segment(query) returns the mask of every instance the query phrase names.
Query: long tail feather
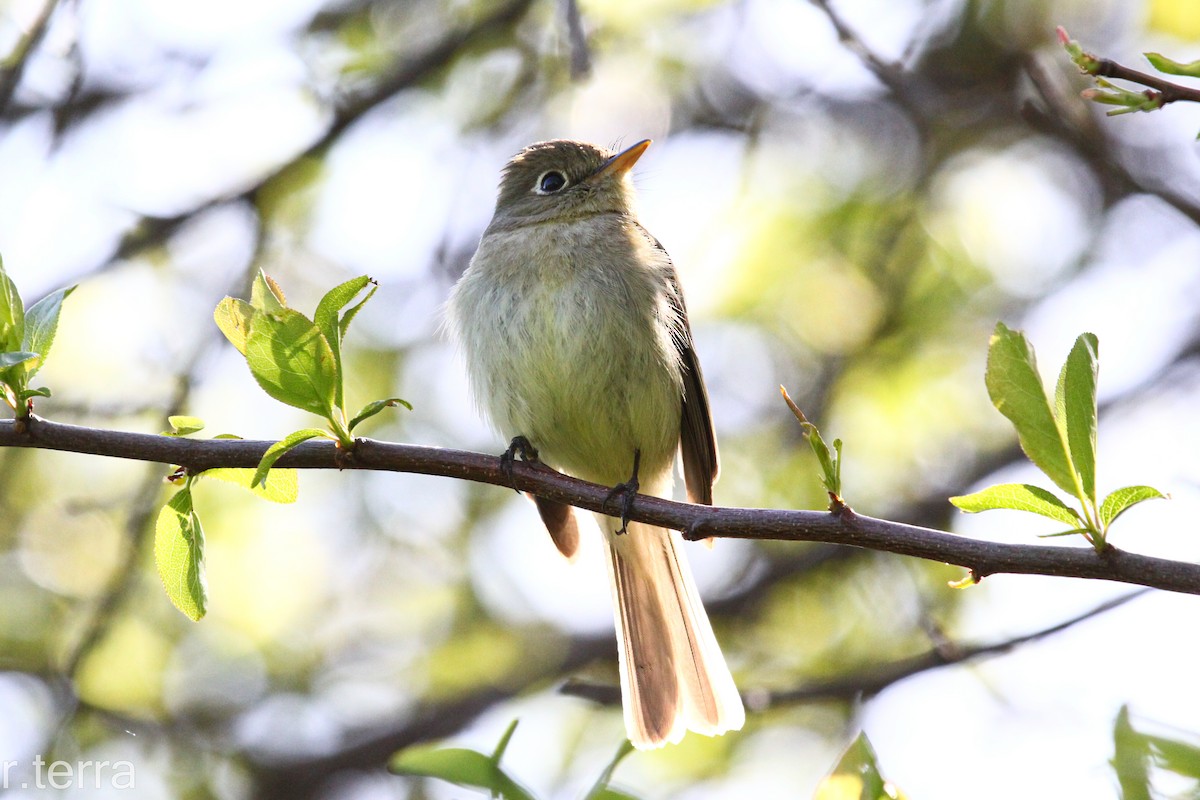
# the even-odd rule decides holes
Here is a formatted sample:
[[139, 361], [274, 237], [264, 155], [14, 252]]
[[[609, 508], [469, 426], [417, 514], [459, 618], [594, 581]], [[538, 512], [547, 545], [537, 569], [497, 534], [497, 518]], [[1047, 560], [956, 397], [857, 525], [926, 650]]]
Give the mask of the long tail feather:
[[712, 736], [743, 727], [744, 707], [714, 636], [681, 548], [683, 538], [676, 532], [639, 523], [630, 523], [627, 534], [615, 534], [619, 521], [603, 516], [599, 521], [605, 533], [614, 598], [625, 722], [630, 740], [642, 750], [680, 741], [687, 729]]

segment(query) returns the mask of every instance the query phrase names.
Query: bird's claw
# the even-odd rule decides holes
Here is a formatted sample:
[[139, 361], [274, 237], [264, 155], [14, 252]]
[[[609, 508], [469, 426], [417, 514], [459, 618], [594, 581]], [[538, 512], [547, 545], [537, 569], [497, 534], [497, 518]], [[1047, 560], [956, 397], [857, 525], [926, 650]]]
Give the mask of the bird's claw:
[[538, 451], [524, 435], [518, 435], [512, 439], [509, 446], [500, 457], [501, 469], [514, 489], [517, 492], [513, 470], [518, 455], [521, 461], [528, 463], [538, 463]]
[[615, 532], [619, 535], [627, 533], [628, 522], [633, 510], [633, 506], [640, 484], [638, 477], [640, 462], [640, 450], [635, 449], [633, 473], [627, 481], [615, 485], [608, 493], [602, 506], [606, 510], [617, 496], [621, 496], [621, 527]]

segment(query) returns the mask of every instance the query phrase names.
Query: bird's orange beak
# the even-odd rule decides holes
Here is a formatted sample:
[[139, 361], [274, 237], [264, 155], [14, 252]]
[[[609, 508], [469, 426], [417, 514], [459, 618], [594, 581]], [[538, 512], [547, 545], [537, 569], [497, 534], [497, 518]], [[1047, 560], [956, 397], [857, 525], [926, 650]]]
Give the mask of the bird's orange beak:
[[649, 139], [643, 139], [608, 159], [598, 170], [587, 179], [593, 181], [609, 176], [619, 177], [628, 171], [648, 148], [653, 141]]

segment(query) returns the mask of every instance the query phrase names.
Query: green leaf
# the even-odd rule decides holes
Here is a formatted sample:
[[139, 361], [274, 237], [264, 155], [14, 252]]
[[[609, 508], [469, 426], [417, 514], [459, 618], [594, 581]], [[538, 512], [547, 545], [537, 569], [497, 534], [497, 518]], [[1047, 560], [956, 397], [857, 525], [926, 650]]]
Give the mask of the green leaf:
[[956, 580], [952, 580], [947, 582], [948, 587], [954, 589], [965, 589], [979, 584], [979, 580], [975, 572], [968, 571], [966, 575]]
[[834, 451], [834, 472], [832, 478], [832, 486], [826, 484], [826, 490], [840, 497], [841, 493], [841, 481], [842, 449], [843, 443], [840, 438], [835, 438], [833, 443]]
[[1197, 744], [1150, 734], [1142, 734], [1150, 747], [1156, 763], [1162, 768], [1176, 774], [1194, 780], [1200, 780], [1200, 748]]
[[1100, 104], [1120, 106], [1123, 108], [1107, 112], [1110, 115], [1129, 113], [1135, 109], [1130, 106], [1129, 92], [1105, 92], [1097, 90], [1085, 90], [1084, 98]]
[[533, 795], [507, 775], [491, 758], [475, 751], [453, 748], [414, 747], [400, 752], [391, 757], [388, 770], [403, 775], [438, 778], [460, 786], [488, 790], [506, 800], [533, 800]]
[[1122, 487], [1110, 493], [1102, 502], [1099, 512], [1101, 526], [1106, 528], [1119, 516], [1134, 505], [1150, 499], [1168, 499], [1165, 495], [1153, 487], [1141, 485]]
[[809, 429], [805, 430], [811, 447], [818, 460], [822, 470], [822, 481], [827, 490], [833, 491], [829, 486], [834, 482], [835, 468], [835, 461], [828, 447], [816, 426], [809, 424]]
[[1061, 371], [1056, 391], [1056, 412], [1060, 427], [1065, 427], [1072, 463], [1078, 475], [1084, 491], [1093, 508], [1096, 501], [1095, 475], [1097, 418], [1098, 339], [1093, 333], [1084, 333], [1077, 338]]
[[780, 385], [781, 396], [801, 425], [802, 433], [807, 439], [822, 468], [822, 481], [827, 493], [831, 495], [830, 509], [834, 510], [835, 505], [841, 502], [841, 481], [840, 477], [841, 467], [842, 440], [834, 439], [834, 451], [832, 455], [817, 427], [810, 422], [799, 407], [792, 399], [784, 386]]
[[285, 296], [281, 288], [275, 281], [260, 270], [252, 284], [250, 304], [254, 310], [268, 314], [277, 314], [287, 308]]
[[19, 417], [27, 415], [26, 403], [29, 398], [41, 395], [49, 396], [49, 389], [40, 389], [31, 391], [27, 388], [29, 376], [36, 371], [41, 361], [41, 357], [35, 353], [20, 351], [0, 353], [0, 391], [6, 404], [10, 406]]
[[235, 348], [245, 356], [246, 352], [246, 344], [254, 316], [258, 313], [251, 305], [239, 299], [227, 296], [218, 305], [214, 311], [214, 320], [221, 331]]
[[585, 800], [627, 800], [630, 796], [622, 792], [608, 788], [617, 765], [628, 755], [635, 750], [630, 740], [625, 740], [618, 749], [616, 753], [605, 768], [585, 798]]
[[1115, 770], [1120, 790], [1121, 800], [1151, 800], [1152, 796], [1150, 784], [1149, 766], [1150, 748], [1145, 738], [1132, 727], [1129, 718], [1128, 706], [1123, 706], [1118, 713], [1114, 728], [1114, 754], [1111, 762]]
[[1094, 75], [1100, 70], [1100, 60], [1091, 54], [1084, 51], [1077, 41], [1070, 38], [1062, 26], [1058, 26], [1056, 30], [1058, 38], [1072, 60], [1083, 72]]
[[[340, 347], [343, 333], [339, 326], [338, 314], [370, 281], [370, 277], [363, 275], [345, 282], [333, 288], [321, 298], [314, 315], [314, 323], [320, 330], [329, 344], [333, 353], [336, 366], [339, 375], [343, 374]], [[342, 394], [343, 381], [338, 380], [336, 387], [335, 407], [341, 408], [344, 401]]]
[[173, 415], [168, 417], [168, 421], [171, 427], [171, 431], [166, 431], [161, 435], [176, 436], [184, 436], [198, 432], [204, 428], [204, 423], [202, 419], [193, 416]]
[[[1121, 790], [1121, 796], [1127, 800], [1146, 800], [1164, 795], [1153, 788], [1150, 768], [1155, 767], [1193, 782], [1200, 779], [1200, 745], [1194, 743], [1147, 733], [1135, 729], [1130, 722], [1128, 707], [1121, 707], [1114, 728], [1114, 755], [1112, 761]], [[1194, 785], [1191, 792], [1178, 792], [1177, 796], [1195, 797]]]
[[635, 796], [623, 791], [611, 788], [606, 786], [593, 795], [589, 795], [585, 800], [640, 800]]
[[818, 786], [813, 796], [813, 800], [895, 800], [904, 796], [884, 780], [879, 770], [875, 753], [864, 733], [860, 733], [846, 750], [833, 770]]
[[23, 349], [38, 353], [41, 358], [36, 368], [29, 370], [27, 374], [31, 376], [46, 361], [55, 337], [63, 302], [77, 287], [73, 286], [53, 292], [36, 302], [26, 313]]
[[519, 724], [519, 718], [514, 718], [502, 735], [493, 751], [491, 758], [494, 763], [499, 764]]
[[0, 353], [0, 370], [5, 370], [21, 364], [27, 364], [31, 361], [37, 362], [40, 357], [38, 353], [25, 351], [12, 351]]
[[0, 351], [12, 351], [22, 349], [22, 343], [24, 339], [24, 305], [15, 284], [8, 275], [0, 260]]
[[239, 468], [217, 468], [204, 471], [202, 475], [240, 486], [269, 501], [282, 504], [289, 504], [298, 500], [298, 471], [293, 469], [271, 469], [269, 479], [254, 485], [255, 470]]
[[158, 516], [155, 534], [155, 560], [160, 578], [172, 603], [194, 622], [205, 616], [207, 606], [207, 587], [204, 572], [204, 534], [198, 517], [194, 511], [190, 486], [185, 486], [170, 499]]
[[349, 326], [352, 321], [363, 307], [373, 296], [378, 289], [378, 285], [375, 285], [361, 301], [349, 309], [342, 317], [339, 323], [339, 330], [343, 339]]
[[[318, 304], [314, 317], [314, 321], [330, 341], [340, 340], [342, 332], [339, 328], [339, 312], [355, 298], [371, 281], [369, 276], [363, 275], [345, 282], [335, 287], [325, 294]], [[369, 295], [359, 304], [369, 299]]]
[[1175, 61], [1155, 52], [1148, 52], [1143, 54], [1154, 68], [1162, 73], [1200, 78], [1200, 60], [1184, 63]]
[[331, 418], [338, 380], [333, 352], [328, 342], [314, 323], [302, 314], [290, 309], [284, 309], [275, 315], [258, 314], [254, 317], [246, 343], [246, 360], [256, 381], [272, 397], [282, 402], [327, 418]]
[[822, 472], [821, 481], [827, 493], [840, 497], [841, 490], [840, 481], [841, 453], [842, 443], [840, 439], [835, 439], [832, 453], [820, 434], [819, 429], [811, 423], [801, 422], [803, 432], [819, 462]]
[[949, 498], [950, 502], [963, 511], [973, 513], [996, 509], [1008, 509], [1035, 513], [1074, 526], [1083, 522], [1078, 513], [1050, 491], [1033, 485], [1016, 483], [996, 485], [968, 495]]
[[400, 398], [390, 398], [374, 401], [368, 404], [349, 422], [348, 429], [352, 432], [357, 425], [367, 419], [376, 415], [386, 408], [402, 405], [411, 411], [413, 406], [408, 402]]
[[321, 429], [303, 429], [294, 432], [283, 439], [275, 443], [266, 451], [254, 473], [251, 483], [251, 488], [266, 483], [268, 473], [276, 461], [287, 452], [303, 442], [318, 437], [330, 437], [329, 432]]
[[1037, 538], [1056, 538], [1060, 537], [1078, 535], [1090, 533], [1089, 529], [1085, 528], [1074, 528], [1068, 530], [1045, 534], [1039, 534]]
[[1063, 431], [1056, 420], [1037, 370], [1034, 352], [1022, 332], [1009, 330], [1003, 323], [998, 323], [990, 342], [985, 380], [993, 405], [1014, 424], [1022, 450], [1056, 485], [1074, 496], [1079, 494]]

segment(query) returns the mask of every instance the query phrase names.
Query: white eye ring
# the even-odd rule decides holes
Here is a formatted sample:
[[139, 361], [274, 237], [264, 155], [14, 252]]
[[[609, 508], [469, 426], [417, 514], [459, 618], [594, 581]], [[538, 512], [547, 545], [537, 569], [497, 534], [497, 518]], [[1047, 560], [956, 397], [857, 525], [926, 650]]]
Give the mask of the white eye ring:
[[[569, 181], [561, 171], [552, 169], [544, 172], [540, 175], [535, 183], [534, 192], [540, 195], [547, 195], [556, 193], [569, 186]], [[548, 179], [552, 185], [561, 180], [561, 182], [548, 188], [547, 183]]]

